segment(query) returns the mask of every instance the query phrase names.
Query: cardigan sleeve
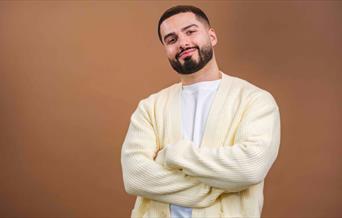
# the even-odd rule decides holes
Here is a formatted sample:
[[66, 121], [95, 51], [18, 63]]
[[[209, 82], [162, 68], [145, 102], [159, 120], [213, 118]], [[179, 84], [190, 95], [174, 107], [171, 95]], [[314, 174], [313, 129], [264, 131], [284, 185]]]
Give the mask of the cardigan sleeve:
[[267, 92], [261, 92], [266, 94], [259, 95], [253, 99], [244, 112], [243, 116], [235, 136], [235, 143], [231, 146], [223, 146], [215, 148], [198, 148], [185, 143], [166, 147], [165, 156], [165, 162], [166, 166], [177, 169], [182, 169], [187, 175], [194, 176], [202, 182], [210, 186], [222, 189], [228, 192], [234, 192], [243, 190], [252, 185], [262, 182], [271, 167], [277, 156], [280, 142], [280, 117], [278, 107], [272, 95]]
[[148, 111], [142, 102], [141, 102], [131, 117], [131, 121], [121, 151], [121, 161], [125, 191], [130, 194], [144, 197], [150, 199], [166, 203], [170, 203], [188, 207], [205, 207], [211, 205], [225, 190], [213, 188], [208, 185], [203, 183], [179, 170], [173, 169], [168, 169], [154, 159], [157, 150], [156, 136], [152, 125], [150, 119]]

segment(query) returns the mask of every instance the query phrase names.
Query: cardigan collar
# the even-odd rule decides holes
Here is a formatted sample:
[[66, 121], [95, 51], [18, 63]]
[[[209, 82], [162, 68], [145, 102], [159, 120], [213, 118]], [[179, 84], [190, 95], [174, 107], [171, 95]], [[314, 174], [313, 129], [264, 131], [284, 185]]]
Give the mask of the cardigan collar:
[[[227, 75], [220, 71], [222, 77], [222, 81], [220, 83], [211, 106], [210, 109], [205, 127], [204, 133], [200, 147], [203, 145], [208, 146], [214, 142], [215, 142], [216, 130], [219, 128], [223, 118], [217, 115], [220, 115], [224, 116], [225, 113], [222, 113], [222, 109], [224, 105], [225, 101], [225, 97], [230, 87], [231, 81], [231, 76]], [[166, 127], [170, 132], [166, 135], [171, 137], [171, 143], [175, 143], [179, 140], [184, 139], [181, 132], [181, 99], [182, 83], [180, 82], [174, 85], [174, 89], [172, 89], [170, 97], [169, 107], [167, 107], [168, 112], [167, 113], [167, 125], [171, 125]]]

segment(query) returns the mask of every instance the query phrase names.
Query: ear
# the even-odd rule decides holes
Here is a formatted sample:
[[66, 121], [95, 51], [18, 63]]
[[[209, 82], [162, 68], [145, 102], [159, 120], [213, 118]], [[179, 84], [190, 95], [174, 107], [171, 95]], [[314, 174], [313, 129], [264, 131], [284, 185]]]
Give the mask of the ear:
[[209, 28], [208, 32], [209, 34], [210, 39], [212, 46], [215, 46], [217, 44], [218, 40], [214, 29], [213, 28]]

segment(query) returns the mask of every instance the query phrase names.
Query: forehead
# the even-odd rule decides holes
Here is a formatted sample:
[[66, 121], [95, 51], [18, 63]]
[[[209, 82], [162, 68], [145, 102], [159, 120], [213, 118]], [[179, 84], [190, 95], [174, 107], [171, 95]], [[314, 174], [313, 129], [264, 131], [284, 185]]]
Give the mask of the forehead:
[[174, 32], [180, 31], [182, 28], [192, 24], [195, 24], [199, 26], [199, 27], [203, 27], [203, 24], [197, 19], [195, 14], [191, 12], [186, 12], [184, 13], [180, 13], [172, 16], [163, 21], [160, 27], [160, 32], [162, 36], [163, 36], [169, 33]]

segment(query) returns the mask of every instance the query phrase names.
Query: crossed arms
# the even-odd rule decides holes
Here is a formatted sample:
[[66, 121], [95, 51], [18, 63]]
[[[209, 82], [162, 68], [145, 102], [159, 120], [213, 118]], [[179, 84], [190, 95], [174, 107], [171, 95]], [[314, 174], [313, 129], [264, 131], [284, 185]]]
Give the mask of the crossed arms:
[[130, 125], [122, 148], [121, 157], [124, 185], [127, 192], [131, 194], [162, 202], [175, 204], [188, 207], [206, 207], [210, 205], [223, 193], [241, 191], [252, 185], [262, 182], [277, 156], [280, 137], [280, 121], [278, 108], [272, 96], [267, 93], [255, 98], [245, 112], [235, 136], [235, 144], [231, 146], [225, 146], [209, 149], [193, 147], [191, 141], [181, 140], [174, 144], [165, 146], [155, 157], [157, 148], [156, 137], [148, 111], [148, 104], [142, 101], [132, 116]]

